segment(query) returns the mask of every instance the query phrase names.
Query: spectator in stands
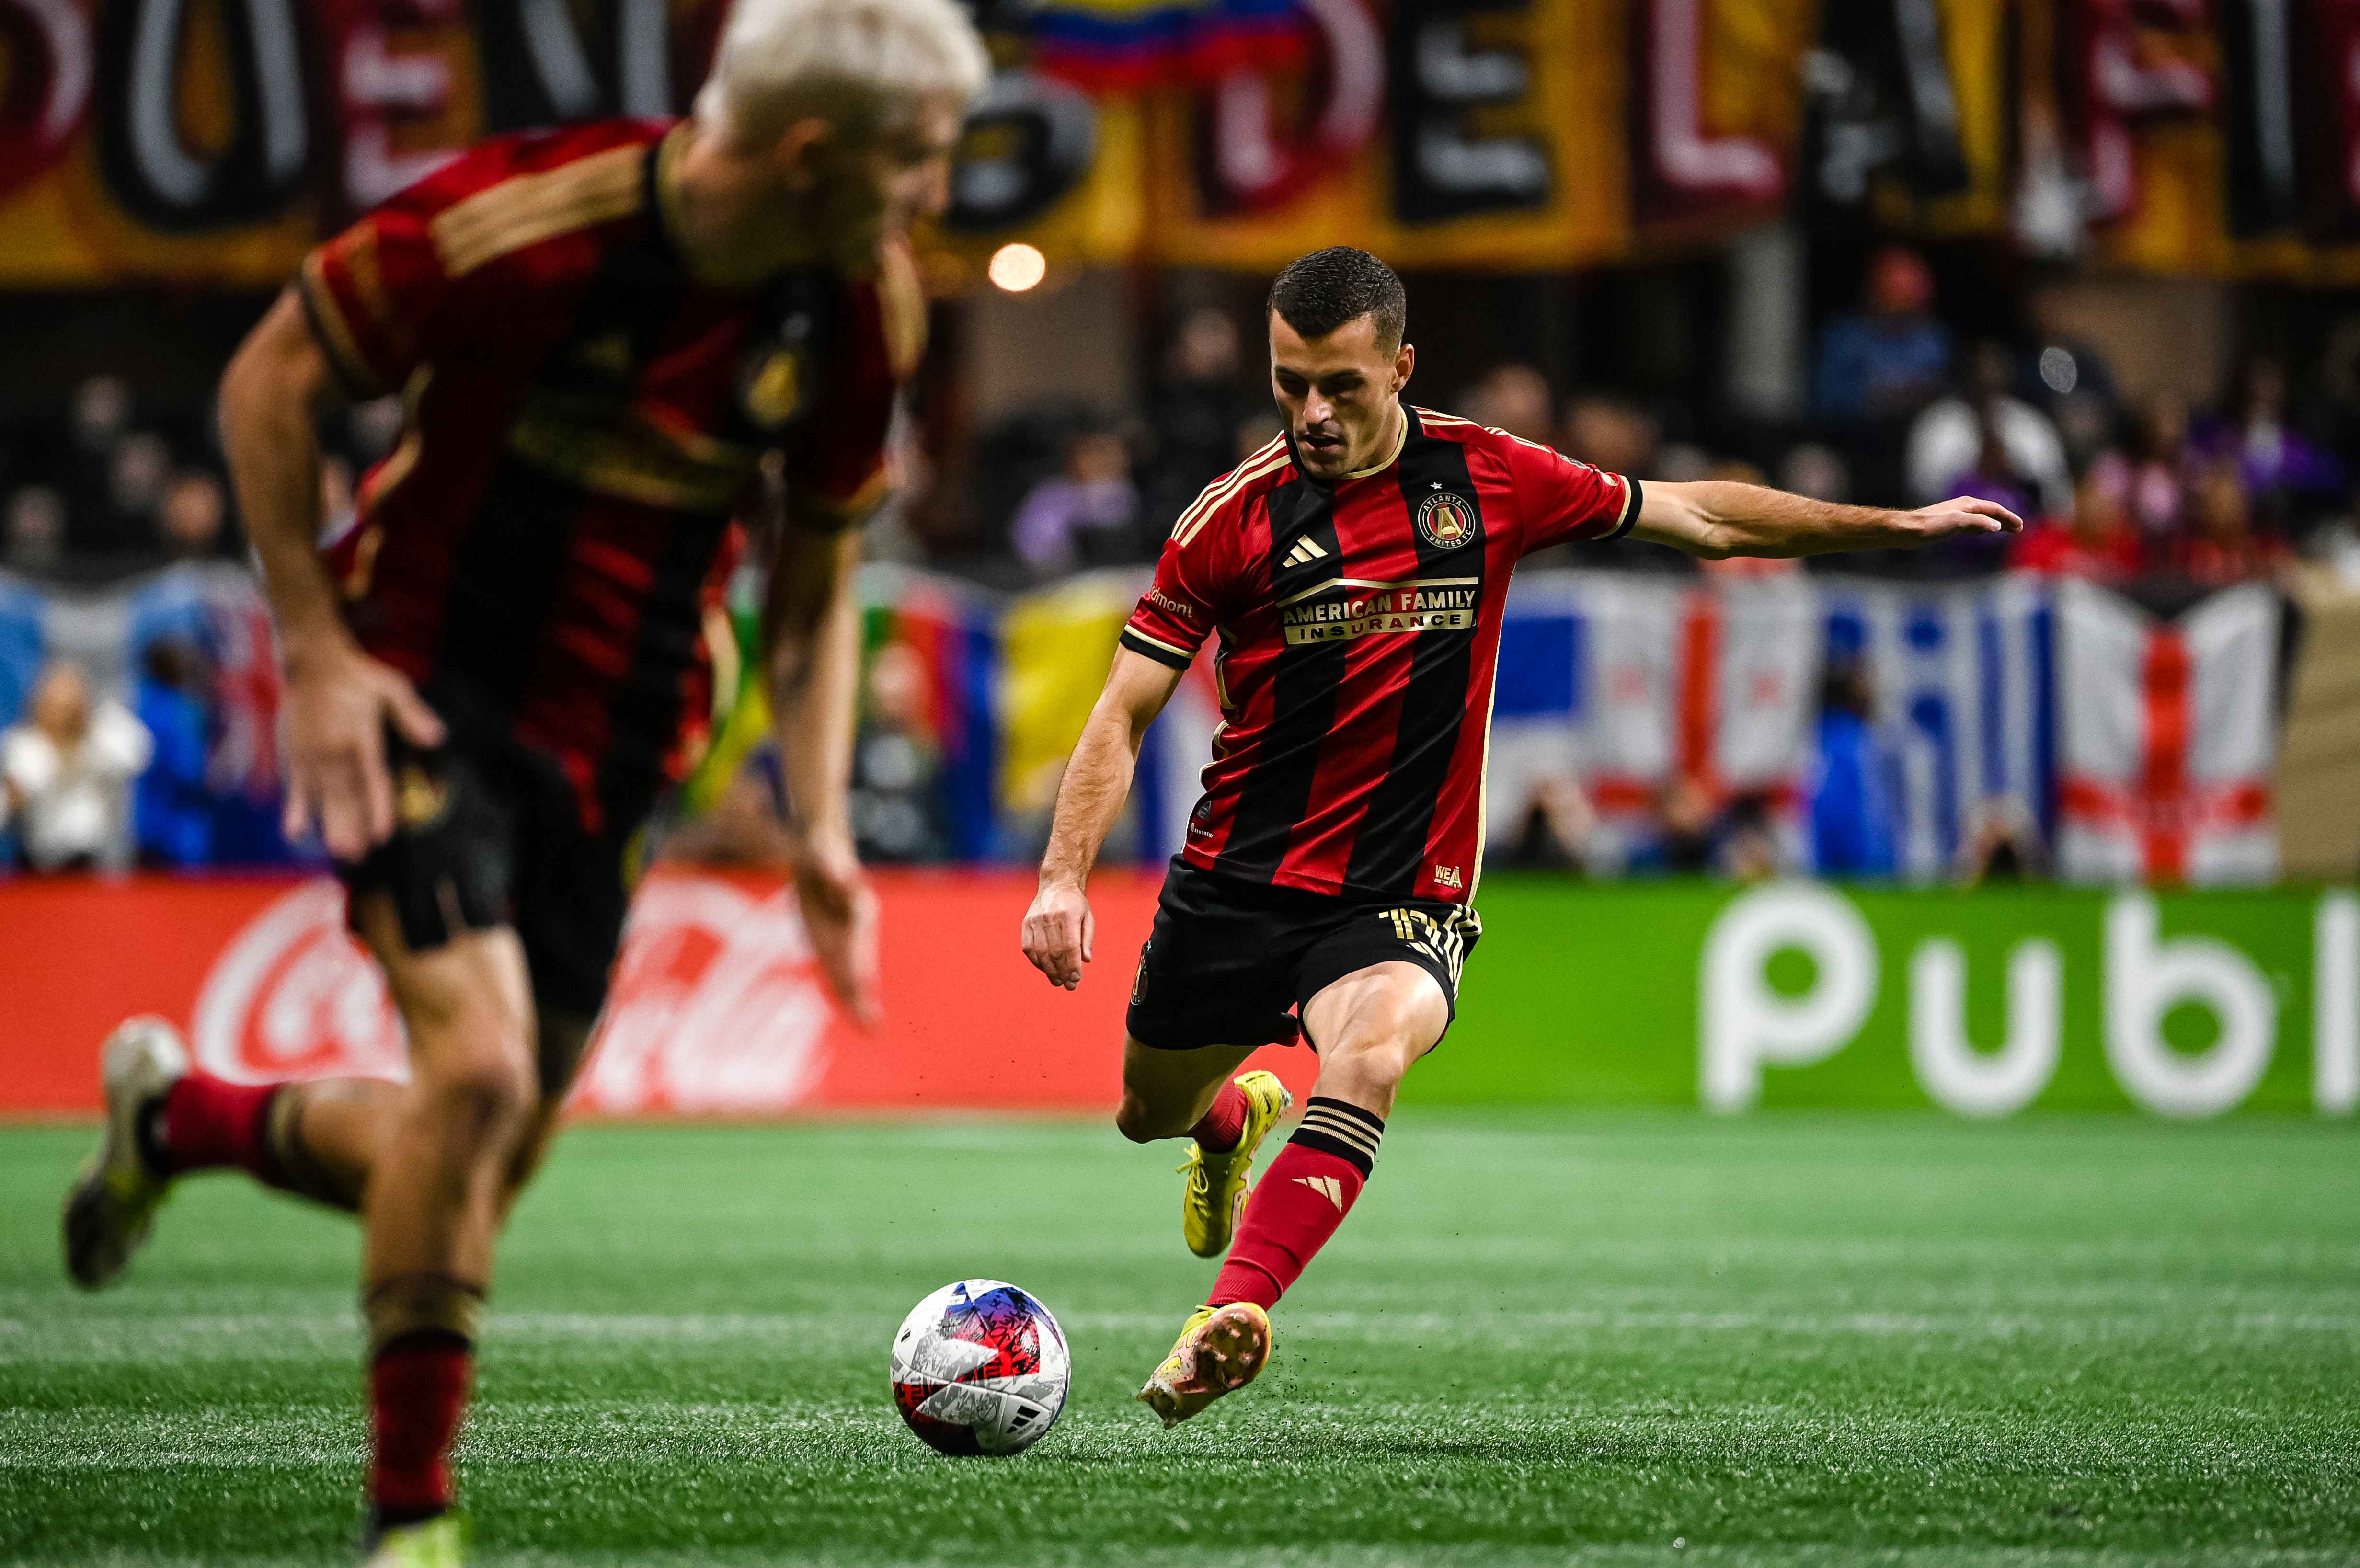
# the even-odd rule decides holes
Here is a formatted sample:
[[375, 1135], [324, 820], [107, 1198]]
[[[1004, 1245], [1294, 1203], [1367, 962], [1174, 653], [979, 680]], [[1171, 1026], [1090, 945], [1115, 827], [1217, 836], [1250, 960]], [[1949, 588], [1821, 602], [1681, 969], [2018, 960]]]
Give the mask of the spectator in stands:
[[1043, 576], [1058, 576], [1079, 566], [1117, 564], [1142, 559], [1144, 550], [1138, 528], [1139, 494], [1131, 478], [1130, 454], [1120, 436], [1108, 430], [1085, 430], [1067, 441], [1063, 472], [1037, 484], [1020, 504], [1011, 524], [1011, 540], [1018, 553]]
[[1654, 420], [1622, 399], [1601, 395], [1586, 395], [1574, 398], [1568, 408], [1556, 444], [1565, 454], [1612, 473], [1647, 475], [1654, 474], [1660, 433]]
[[2266, 518], [2286, 525], [2299, 521], [2300, 514], [2332, 508], [2343, 500], [2349, 480], [2346, 465], [2289, 421], [2287, 376], [2282, 364], [2273, 356], [2258, 355], [2248, 360], [2225, 418], [2202, 421], [2191, 433], [2191, 445], [2209, 457], [2228, 456], [2235, 460], [2247, 495]]
[[1856, 652], [1831, 648], [1823, 684], [1818, 734], [1818, 770], [1810, 804], [1815, 865], [1822, 876], [1888, 877], [1896, 867], [1897, 818], [1891, 765], [1873, 726], [1874, 696], [1864, 660]]
[[2256, 523], [2239, 457], [2233, 453], [2220, 456], [2199, 469], [2191, 488], [2188, 527], [2175, 542], [2173, 569], [2191, 582], [2208, 587], [2224, 586], [2274, 574], [2289, 557], [2286, 543], [2275, 528]]
[[2061, 439], [2045, 413], [2007, 393], [2014, 372], [2013, 357], [1999, 343], [1984, 343], [1975, 346], [1964, 391], [1931, 402], [1912, 423], [1906, 451], [1906, 469], [1913, 497], [1922, 504], [1965, 493], [1998, 500], [1986, 490], [1963, 488], [1969, 483], [2009, 484], [2012, 495], [2037, 499], [2038, 506], [2018, 515], [2063, 511], [2070, 503], [2071, 486]]
[[172, 453], [164, 438], [148, 431], [134, 431], [117, 442], [109, 455], [105, 513], [78, 535], [76, 542], [81, 549], [104, 552], [150, 551], [158, 536], [160, 501], [173, 471]]
[[2077, 576], [2101, 582], [2117, 582], [2138, 575], [2142, 565], [2139, 536], [2129, 517], [2134, 475], [2131, 463], [2119, 452], [2101, 452], [2084, 471], [2077, 485], [2070, 517], [2049, 517], [2030, 525], [2018, 539], [2010, 562], [2016, 569], [2054, 575]]
[[1711, 868], [1714, 861], [1718, 803], [1711, 787], [1700, 778], [1685, 775], [1659, 790], [1655, 800], [1654, 830], [1633, 848], [1626, 866], [1633, 874], [1698, 875]]
[[2048, 865], [2046, 847], [2030, 809], [2021, 797], [2010, 794], [1988, 798], [1975, 809], [1967, 833], [1961, 838], [1957, 857], [1957, 870], [1961, 880], [1971, 887], [1990, 881], [2016, 882], [2046, 875]]
[[128, 388], [119, 377], [103, 375], [89, 377], [77, 387], [70, 406], [66, 440], [56, 475], [67, 508], [69, 537], [78, 542], [85, 534], [104, 532], [111, 519], [110, 471], [115, 450], [129, 430], [132, 408]]
[[[1243, 428], [1258, 418], [1269, 419], [1272, 397], [1259, 376], [1247, 374], [1238, 326], [1226, 310], [1205, 305], [1184, 315], [1168, 348], [1161, 377], [1151, 389], [1145, 406], [1151, 456], [1144, 465], [1144, 525], [1158, 541], [1206, 486], [1230, 470], [1244, 453], [1239, 451]], [[1267, 437], [1246, 449], [1247, 452], [1266, 444]]]
[[2169, 550], [2181, 528], [2188, 454], [2189, 409], [2184, 399], [2167, 388], [2152, 394], [2140, 408], [2136, 457], [2130, 491], [2130, 516], [2139, 533], [2143, 550], [2151, 557]]
[[1506, 363], [1492, 367], [1461, 395], [1456, 411], [1474, 421], [1542, 445], [1548, 445], [1556, 432], [1554, 396], [1545, 376], [1528, 364]]
[[1832, 320], [1822, 332], [1813, 381], [1813, 408], [1819, 418], [1850, 427], [1899, 427], [1939, 394], [1950, 372], [1952, 350], [1950, 330], [1932, 315], [1933, 279], [1925, 260], [1913, 250], [1896, 245], [1877, 252], [1868, 262], [1864, 309]]
[[174, 474], [164, 487], [158, 507], [157, 530], [169, 555], [175, 560], [216, 560], [222, 553], [226, 510], [225, 492], [219, 479], [202, 469], [184, 469]]
[[67, 506], [59, 492], [46, 485], [25, 485], [15, 492], [7, 505], [5, 564], [11, 570], [37, 572], [54, 571], [63, 561], [68, 524]]
[[1597, 815], [1578, 778], [1569, 771], [1547, 771], [1534, 779], [1511, 844], [1506, 864], [1526, 867], [1557, 869], [1583, 867], [1590, 857], [1590, 841], [1599, 825]]
[[1841, 504], [1848, 500], [1851, 487], [1850, 472], [1841, 456], [1828, 445], [1804, 441], [1789, 450], [1780, 463], [1779, 486], [1786, 492], [1823, 501]]
[[206, 662], [202, 650], [185, 637], [158, 637], [143, 650], [137, 696], [138, 718], [153, 740], [153, 757], [138, 778], [134, 804], [137, 848], [141, 865], [183, 868], [213, 863], [214, 800], [208, 777], [212, 716], [208, 701]]
[[128, 710], [110, 699], [93, 705], [82, 672], [71, 663], [60, 661], [45, 670], [34, 691], [27, 720], [0, 735], [0, 795], [17, 830], [20, 859], [27, 868], [43, 873], [92, 868], [114, 855], [125, 820], [129, 781], [148, 766], [153, 744], [147, 729]]

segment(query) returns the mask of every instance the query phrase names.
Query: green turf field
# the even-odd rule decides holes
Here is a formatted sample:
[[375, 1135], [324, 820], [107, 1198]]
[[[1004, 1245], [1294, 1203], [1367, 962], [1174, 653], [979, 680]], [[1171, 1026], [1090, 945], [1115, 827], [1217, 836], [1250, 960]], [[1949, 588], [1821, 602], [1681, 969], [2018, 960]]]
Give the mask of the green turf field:
[[[2102, 1118], [1980, 1127], [1906, 1116], [1782, 1115], [1749, 1120], [1422, 1111], [1398, 1116], [1375, 1181], [1346, 1230], [1278, 1314], [1278, 1363], [1257, 1387], [1170, 1435], [1128, 1399], [1211, 1275], [1179, 1245], [1172, 1155], [1069, 1123], [574, 1130], [517, 1217], [491, 1316], [462, 1472], [486, 1563], [2322, 1563], [2360, 1561], [2360, 1152], [2349, 1129], [2260, 1120], [2192, 1127]], [[96, 1299], [71, 1293], [54, 1263], [53, 1204], [86, 1133], [0, 1130], [0, 1559], [16, 1562], [335, 1563], [351, 1559], [361, 1447], [351, 1229], [225, 1178], [191, 1184], [125, 1286]], [[939, 1459], [901, 1431], [882, 1387], [888, 1336], [921, 1293], [962, 1273], [1018, 1279], [1058, 1310], [1075, 1346], [1076, 1391], [1058, 1429], [1018, 1461]]]

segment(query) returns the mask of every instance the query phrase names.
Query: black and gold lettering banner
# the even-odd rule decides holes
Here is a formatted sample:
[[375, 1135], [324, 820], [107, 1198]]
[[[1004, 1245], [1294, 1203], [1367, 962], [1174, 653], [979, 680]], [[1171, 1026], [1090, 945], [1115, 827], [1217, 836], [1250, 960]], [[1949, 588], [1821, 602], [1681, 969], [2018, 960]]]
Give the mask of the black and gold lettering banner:
[[[2030, 251], [2153, 271], [2360, 282], [2360, 0], [1048, 0], [1031, 7], [985, 7], [1000, 71], [975, 111], [946, 219], [922, 239], [945, 287], [1008, 239], [1030, 239], [1064, 263], [1162, 262], [1262, 269], [1326, 243], [1361, 244], [1402, 265], [1551, 270], [1668, 255], [1811, 202], [1855, 205], [1900, 234], [2008, 235]], [[276, 283], [320, 237], [486, 134], [596, 115], [678, 113], [708, 61], [727, 0], [0, 0], [0, 286]]]

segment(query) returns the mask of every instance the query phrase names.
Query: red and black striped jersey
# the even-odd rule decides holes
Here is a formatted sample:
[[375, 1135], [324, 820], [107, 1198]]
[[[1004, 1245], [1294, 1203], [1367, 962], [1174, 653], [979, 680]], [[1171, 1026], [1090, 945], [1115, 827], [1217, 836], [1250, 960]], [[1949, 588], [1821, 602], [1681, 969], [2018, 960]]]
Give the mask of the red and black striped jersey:
[[1175, 526], [1152, 585], [1121, 634], [1123, 647], [1184, 670], [1210, 632], [1220, 633], [1214, 671], [1223, 717], [1181, 855], [1190, 865], [1261, 882], [1351, 897], [1469, 901], [1479, 879], [1491, 708], [1506, 588], [1519, 557], [1563, 540], [1619, 537], [1637, 521], [1640, 485], [1501, 431], [1421, 408], [1406, 408], [1403, 443], [1391, 461], [1326, 485], [1304, 475], [1284, 436], [1207, 489]]
[[328, 549], [362, 646], [411, 678], [449, 717], [498, 725], [557, 758], [574, 784], [586, 825], [628, 832], [680, 766], [683, 724], [702, 719], [709, 679], [701, 636], [707, 597], [727, 572], [731, 516], [757, 487], [766, 453], [781, 452], [797, 505], [858, 510], [880, 491], [896, 385], [923, 343], [923, 305], [906, 248], [890, 245], [870, 277], [800, 267], [741, 291], [698, 282], [676, 245], [671, 164], [686, 143], [679, 122], [607, 121], [488, 141], [388, 201], [307, 257], [297, 283], [316, 337], [355, 393], [402, 392], [407, 417], [400, 442], [360, 484], [355, 521]]

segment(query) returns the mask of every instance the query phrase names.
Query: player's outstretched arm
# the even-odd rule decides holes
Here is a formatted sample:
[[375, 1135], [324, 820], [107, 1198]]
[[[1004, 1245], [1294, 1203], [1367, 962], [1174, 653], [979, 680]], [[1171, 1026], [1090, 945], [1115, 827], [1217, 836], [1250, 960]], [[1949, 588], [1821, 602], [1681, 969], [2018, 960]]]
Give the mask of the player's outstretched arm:
[[288, 676], [284, 704], [290, 770], [284, 827], [289, 838], [301, 838], [315, 821], [328, 851], [340, 860], [355, 861], [394, 830], [394, 806], [382, 735], [388, 721], [417, 746], [439, 745], [443, 726], [400, 673], [365, 654], [343, 623], [337, 596], [319, 552], [320, 517], [319, 452], [312, 420], [340, 398], [338, 383], [292, 289], [286, 290], [246, 340], [224, 373], [220, 392], [221, 431], [241, 512], [262, 568]]
[[1792, 557], [1865, 549], [1913, 548], [1964, 534], [2020, 532], [2022, 520], [1999, 504], [1973, 497], [1961, 497], [1913, 511], [1841, 506], [1738, 482], [1700, 481], [1688, 484], [1649, 483], [1643, 486], [1641, 513], [1633, 531], [1637, 537], [1671, 546], [1700, 558], [1717, 560], [1734, 556]]
[[1182, 671], [1119, 648], [1106, 684], [1065, 771], [1059, 789], [1049, 845], [1041, 868], [1038, 891], [1023, 920], [1022, 941], [1025, 955], [1054, 985], [1074, 990], [1093, 953], [1095, 920], [1084, 888], [1097, 855], [1127, 799], [1143, 735], [1176, 689]]
[[836, 996], [865, 1028], [878, 1019], [875, 898], [858, 861], [847, 811], [859, 649], [856, 576], [860, 541], [858, 528], [810, 528], [789, 520], [771, 567], [764, 622], [766, 671], [796, 855], [793, 874], [803, 920], [820, 964]]

